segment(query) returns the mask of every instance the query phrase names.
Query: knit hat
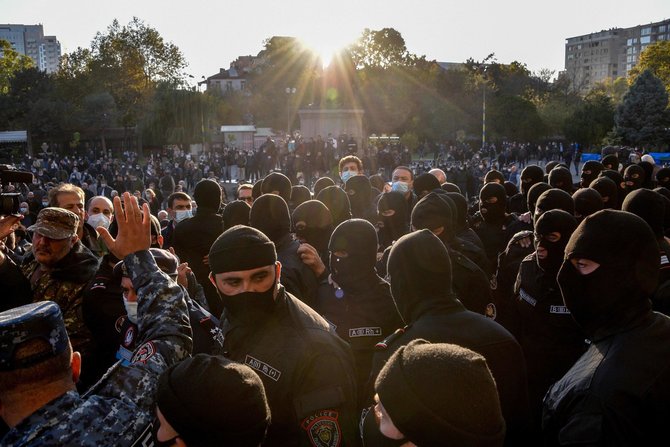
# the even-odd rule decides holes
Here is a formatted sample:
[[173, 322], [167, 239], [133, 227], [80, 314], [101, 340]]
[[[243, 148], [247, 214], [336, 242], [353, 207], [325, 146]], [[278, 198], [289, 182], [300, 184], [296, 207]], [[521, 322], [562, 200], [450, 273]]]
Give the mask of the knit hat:
[[572, 196], [574, 203], [575, 215], [579, 218], [584, 218], [604, 208], [604, 205], [602, 197], [598, 191], [593, 188], [585, 187], [576, 191]]
[[272, 193], [280, 196], [288, 203], [291, 197], [291, 189], [292, 185], [290, 179], [285, 175], [279, 172], [272, 172], [263, 179], [261, 185], [261, 194], [267, 194]]
[[249, 225], [261, 231], [274, 242], [277, 243], [290, 232], [291, 224], [291, 220], [287, 203], [282, 197], [274, 194], [264, 194], [254, 201], [250, 212], [249, 221]]
[[220, 185], [215, 181], [208, 179], [204, 179], [196, 184], [194, 191], [194, 198], [199, 208], [205, 208], [211, 210], [218, 211], [221, 205], [221, 198], [222, 194]]
[[223, 229], [225, 230], [236, 225], [249, 225], [249, 219], [251, 207], [245, 200], [236, 200], [227, 204], [222, 213], [223, 225]]
[[156, 394], [156, 404], [167, 421], [188, 445], [209, 446], [230, 445], [256, 447], [263, 441], [270, 421], [270, 411], [262, 381], [254, 371], [246, 365], [235, 363], [220, 356], [198, 354], [171, 367], [161, 375]]
[[496, 170], [491, 170], [486, 173], [484, 180], [484, 184], [494, 182], [498, 183], [502, 185], [503, 184], [505, 180], [504, 175], [500, 172]]
[[420, 446], [451, 445], [462, 447], [473, 446], [503, 446], [505, 432], [505, 426], [495, 382], [483, 356], [458, 345], [442, 343], [432, 344], [419, 338], [400, 348], [393, 354], [379, 374], [375, 383], [375, 389], [392, 422], [407, 439]]
[[233, 271], [243, 271], [275, 264], [277, 257], [274, 243], [260, 231], [254, 228], [242, 225], [236, 225], [222, 233], [211, 246], [209, 253], [209, 263], [211, 272], [215, 274]]
[[315, 183], [313, 187], [313, 197], [317, 197], [320, 191], [329, 186], [331, 186], [335, 185], [335, 182], [329, 177], [320, 177]]
[[433, 175], [429, 173], [423, 173], [416, 177], [413, 182], [413, 187], [414, 191], [417, 196], [421, 197], [426, 194], [435, 189], [439, 189], [440, 185], [439, 180]]
[[603, 166], [605, 170], [606, 169], [618, 171], [619, 166], [619, 162], [618, 157], [614, 154], [609, 154], [604, 157], [601, 161], [601, 162]]

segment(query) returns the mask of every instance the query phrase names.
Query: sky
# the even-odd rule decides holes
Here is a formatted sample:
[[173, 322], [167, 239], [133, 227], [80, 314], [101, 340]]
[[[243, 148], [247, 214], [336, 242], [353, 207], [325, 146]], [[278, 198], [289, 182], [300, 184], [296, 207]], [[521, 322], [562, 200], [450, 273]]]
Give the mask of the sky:
[[97, 32], [104, 32], [115, 18], [123, 25], [136, 16], [155, 29], [167, 40], [179, 47], [189, 65], [185, 71], [196, 80], [213, 75], [242, 55], [255, 55], [262, 50], [264, 40], [274, 35], [299, 37], [327, 59], [336, 50], [351, 43], [367, 28], [374, 30], [390, 27], [400, 31], [410, 52], [440, 62], [463, 62], [469, 57], [480, 61], [493, 52], [500, 63], [523, 62], [533, 72], [547, 68], [557, 73], [564, 69], [565, 38], [617, 27], [628, 27], [670, 19], [670, 0], [641, 0], [624, 2], [619, 0], [557, 0], [550, 2], [539, 0], [460, 0], [343, 0], [333, 1], [311, 0], [270, 0], [218, 1], [190, 0], [178, 3], [171, 0], [0, 0], [0, 23], [25, 24], [43, 24], [45, 34], [57, 36], [64, 54], [81, 47], [88, 47]]

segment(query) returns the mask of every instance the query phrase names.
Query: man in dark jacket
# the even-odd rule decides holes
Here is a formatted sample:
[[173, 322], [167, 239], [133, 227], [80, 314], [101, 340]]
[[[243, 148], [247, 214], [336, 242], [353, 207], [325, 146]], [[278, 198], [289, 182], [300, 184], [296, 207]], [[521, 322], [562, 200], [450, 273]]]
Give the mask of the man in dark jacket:
[[525, 361], [519, 344], [506, 329], [482, 315], [469, 311], [453, 296], [451, 288], [451, 263], [447, 250], [436, 236], [424, 229], [404, 236], [394, 244], [389, 257], [388, 267], [391, 283], [391, 292], [401, 315], [408, 325], [404, 330], [398, 331], [379, 345], [380, 350], [375, 354], [366, 397], [371, 400], [372, 384], [387, 360], [399, 347], [419, 338], [435, 343], [453, 343], [475, 351], [485, 357], [497, 384], [503, 413], [507, 427], [507, 445], [521, 445], [528, 422], [528, 399]]
[[661, 341], [670, 338], [670, 319], [662, 314], [652, 312], [650, 297], [656, 288], [659, 271], [659, 247], [652, 230], [640, 217], [622, 211], [602, 210], [586, 218], [576, 229], [565, 248], [565, 257], [557, 278], [565, 304], [575, 320], [591, 341], [589, 349], [558, 382], [551, 387], [544, 400], [542, 429], [545, 445], [660, 445], [667, 439], [667, 422], [670, 418], [670, 345]]
[[359, 389], [363, 389], [370, 374], [375, 345], [404, 325], [391, 296], [389, 284], [376, 274], [375, 269], [377, 250], [377, 240], [375, 228], [368, 222], [362, 219], [351, 219], [340, 224], [332, 234], [329, 245], [331, 275], [323, 279], [319, 286], [316, 310], [330, 322], [334, 324], [337, 332], [343, 340], [348, 341], [354, 354]]
[[182, 262], [186, 262], [193, 272], [197, 280], [203, 287], [209, 309], [215, 317], [221, 316], [222, 308], [219, 297], [215, 289], [208, 280], [209, 268], [205, 263], [205, 259], [213, 242], [223, 231], [223, 219], [218, 213], [221, 203], [221, 187], [217, 182], [207, 179], [203, 179], [196, 186], [194, 192], [194, 198], [197, 204], [197, 210], [195, 216], [188, 218], [177, 224], [173, 233], [173, 247]]
[[355, 446], [359, 444], [355, 406], [356, 394], [354, 367], [350, 349], [335, 333], [329, 324], [314, 311], [285, 290], [280, 281], [281, 265], [278, 261], [274, 244], [266, 235], [253, 228], [239, 225], [226, 230], [212, 245], [209, 255], [210, 277], [222, 297], [224, 312], [221, 326], [224, 334], [223, 354], [231, 360], [246, 364], [258, 373], [264, 384], [272, 416], [266, 444], [276, 446], [337, 445], [344, 446]]

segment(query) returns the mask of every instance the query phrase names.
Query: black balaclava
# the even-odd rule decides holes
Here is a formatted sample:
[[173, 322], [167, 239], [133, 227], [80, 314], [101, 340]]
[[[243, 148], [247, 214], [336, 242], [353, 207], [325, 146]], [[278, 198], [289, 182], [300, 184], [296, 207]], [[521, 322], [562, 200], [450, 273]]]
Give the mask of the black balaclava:
[[658, 169], [660, 170], [656, 173], [656, 178], [657, 186], [660, 187], [664, 187], [670, 189], [670, 168], [665, 167], [665, 168]]
[[262, 183], [263, 179], [258, 179], [254, 184], [252, 188], [252, 198], [255, 200], [262, 195], [261, 188]]
[[590, 160], [585, 162], [582, 168], [580, 184], [581, 188], [588, 188], [593, 180], [595, 180], [604, 168], [602, 164], [598, 161]]
[[517, 186], [513, 183], [509, 181], [505, 181], [503, 185], [505, 189], [508, 198], [509, 198], [519, 193]]
[[500, 172], [496, 170], [491, 170], [486, 173], [486, 174], [484, 178], [484, 182], [485, 184], [493, 182], [498, 183], [502, 185], [505, 181], [504, 175]]
[[605, 169], [600, 173], [599, 177], [606, 177], [611, 179], [617, 186], [617, 194], [618, 200], [617, 209], [620, 209], [620, 206], [626, 194], [623, 176], [617, 171], [609, 170]]
[[452, 193], [456, 193], [460, 194], [462, 193], [460, 188], [456, 185], [452, 183], [446, 182], [441, 185], [441, 188], [445, 191]]
[[444, 229], [438, 236], [446, 245], [452, 241], [455, 236], [455, 230], [453, 220], [453, 211], [451, 206], [447, 203], [445, 199], [451, 200], [448, 196], [441, 194], [431, 192], [419, 201], [414, 207], [411, 214], [411, 227], [416, 230], [427, 229], [433, 231], [441, 227]]
[[531, 213], [531, 217], [533, 215], [537, 201], [541, 194], [548, 190], [552, 189], [548, 183], [543, 182], [539, 182], [530, 187], [528, 192], [527, 199], [527, 205], [528, 209]]
[[544, 177], [544, 173], [541, 167], [534, 165], [527, 165], [522, 171], [520, 178], [520, 188], [523, 195], [527, 197], [529, 189], [535, 184], [543, 181]]
[[[543, 260], [536, 256], [537, 263], [547, 274], [555, 277], [560, 268], [564, 258], [564, 250], [570, 237], [574, 231], [578, 224], [576, 218], [563, 210], [555, 209], [543, 213], [537, 220], [534, 230], [534, 243], [536, 252], [539, 246], [547, 250], [547, 257]], [[558, 240], [553, 240], [556, 235], [552, 235], [552, 233], [559, 233]]]
[[447, 195], [455, 204], [456, 212], [452, 217], [454, 222], [455, 230], [459, 231], [467, 227], [467, 223], [468, 207], [467, 201], [463, 195], [459, 193], [455, 192], [448, 192]]
[[545, 166], [545, 174], [547, 174], [548, 175], [555, 167], [559, 165], [559, 162], [554, 160], [547, 162], [547, 164]]
[[246, 201], [240, 200], [236, 200], [226, 205], [222, 213], [223, 223], [223, 231], [236, 225], [249, 225], [249, 219], [251, 207]]
[[334, 186], [329, 186], [320, 191], [316, 197], [316, 199], [322, 202], [330, 211], [333, 221], [334, 228], [342, 222], [351, 218], [351, 213], [350, 204], [348, 196], [344, 190], [337, 186], [333, 185]]
[[364, 218], [368, 217], [372, 208], [372, 188], [368, 177], [364, 175], [354, 175], [347, 180], [344, 188], [349, 198], [351, 209], [352, 217], [357, 218]]
[[319, 192], [329, 186], [334, 186], [335, 182], [329, 177], [320, 177], [315, 183], [313, 187], [313, 196], [316, 197], [318, 196]]
[[618, 171], [619, 167], [619, 162], [618, 157], [614, 154], [610, 154], [606, 156], [601, 160], [601, 164], [603, 165], [603, 169]]
[[261, 187], [261, 194], [276, 194], [282, 197], [287, 204], [290, 202], [292, 185], [290, 179], [284, 174], [277, 172], [271, 172], [262, 180]]
[[590, 188], [594, 189], [599, 192], [603, 201], [603, 208], [608, 209], [619, 209], [618, 190], [619, 189], [614, 181], [608, 177], [601, 176], [597, 178], [590, 184]]
[[222, 193], [220, 185], [215, 181], [208, 179], [203, 179], [196, 184], [194, 191], [194, 199], [197, 203], [198, 209], [208, 210], [211, 212], [217, 213], [221, 206], [221, 201]]
[[[630, 324], [652, 310], [650, 296], [656, 289], [659, 275], [660, 259], [659, 246], [649, 225], [636, 215], [624, 211], [602, 210], [586, 218], [576, 229], [565, 248], [565, 258], [557, 278], [565, 304], [578, 324], [592, 340], [597, 341], [607, 336], [627, 329]], [[596, 270], [583, 276], [572, 263], [571, 259], [587, 259], [601, 264]]]
[[391, 292], [400, 313], [406, 323], [410, 324], [428, 309], [438, 307], [446, 307], [458, 303], [452, 294], [452, 281], [451, 262], [446, 247], [431, 231], [425, 229], [410, 233], [400, 238], [393, 246], [390, 251], [387, 267], [391, 285]]
[[650, 227], [654, 233], [657, 239], [661, 240], [664, 236], [665, 201], [663, 196], [657, 192], [647, 189], [642, 188], [629, 193], [624, 200], [622, 206], [622, 211], [627, 211], [636, 215], [643, 219]]
[[660, 194], [664, 199], [665, 206], [664, 211], [664, 234], [666, 237], [670, 237], [670, 190], [664, 187], [658, 187], [653, 190]]
[[626, 195], [631, 192], [642, 187], [645, 180], [645, 172], [643, 168], [635, 164], [632, 164], [627, 167], [624, 172], [624, 178]]
[[311, 193], [307, 187], [303, 185], [294, 185], [291, 189], [291, 193], [289, 205], [289, 210], [294, 210], [302, 203], [311, 199]]
[[439, 180], [433, 175], [429, 173], [424, 173], [419, 175], [414, 179], [413, 184], [414, 193], [420, 198], [423, 197], [435, 189], [439, 189], [440, 185]]
[[574, 202], [575, 214], [576, 219], [580, 222], [586, 217], [604, 208], [603, 199], [597, 190], [590, 188], [581, 188], [573, 194], [572, 198]]
[[654, 164], [647, 161], [641, 161], [637, 164], [644, 170], [645, 176], [642, 186], [643, 188], [652, 189], [654, 186], [653, 178]]
[[276, 244], [283, 238], [290, 233], [291, 223], [289, 211], [287, 204], [280, 196], [273, 194], [264, 194], [254, 201], [250, 213], [250, 226], [261, 231], [271, 240]]
[[542, 193], [536, 202], [533, 217], [533, 222], [536, 222], [537, 220], [543, 213], [553, 209], [560, 209], [565, 211], [574, 216], [574, 201], [571, 195], [561, 189], [553, 188]]
[[[370, 287], [370, 279], [376, 275], [375, 268], [377, 252], [377, 238], [376, 231], [373, 225], [364, 219], [351, 219], [339, 225], [333, 232], [328, 244], [330, 269], [333, 280], [346, 291]], [[341, 252], [346, 252], [346, 256], [337, 256]]]
[[409, 232], [409, 223], [407, 219], [408, 214], [407, 209], [408, 206], [404, 194], [400, 192], [387, 192], [380, 196], [377, 206], [378, 216], [378, 234], [379, 242], [383, 248], [388, 247], [394, 241]]
[[501, 183], [486, 183], [480, 191], [479, 198], [479, 206], [481, 215], [485, 222], [497, 225], [502, 225], [504, 221], [507, 202], [506, 193], [504, 187]]
[[321, 202], [317, 200], [309, 200], [302, 203], [293, 211], [292, 216], [293, 230], [296, 236], [301, 242], [304, 241], [311, 245], [318, 251], [320, 255], [325, 255], [328, 247], [328, 242], [333, 231], [332, 216], [327, 207]]
[[574, 190], [573, 181], [571, 172], [567, 169], [563, 167], [558, 166], [550, 172], [548, 177], [549, 181], [548, 183], [554, 188], [562, 189], [571, 195]]

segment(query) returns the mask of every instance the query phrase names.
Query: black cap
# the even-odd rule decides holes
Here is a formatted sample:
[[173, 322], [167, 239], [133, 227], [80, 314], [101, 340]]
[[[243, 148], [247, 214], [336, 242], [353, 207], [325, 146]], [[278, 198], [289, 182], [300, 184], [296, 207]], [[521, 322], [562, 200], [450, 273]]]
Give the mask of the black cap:
[[211, 246], [209, 253], [209, 263], [210, 269], [213, 274], [235, 271], [244, 271], [275, 264], [277, 260], [277, 256], [274, 243], [262, 232], [254, 228], [242, 225], [237, 225], [222, 233]]
[[[13, 308], [0, 314], [0, 371], [9, 371], [29, 367], [65, 352], [70, 344], [60, 308], [56, 303], [49, 301], [44, 301]], [[42, 339], [48, 343], [48, 348], [27, 358], [19, 359], [14, 358], [15, 350], [23, 343], [35, 339]]]

